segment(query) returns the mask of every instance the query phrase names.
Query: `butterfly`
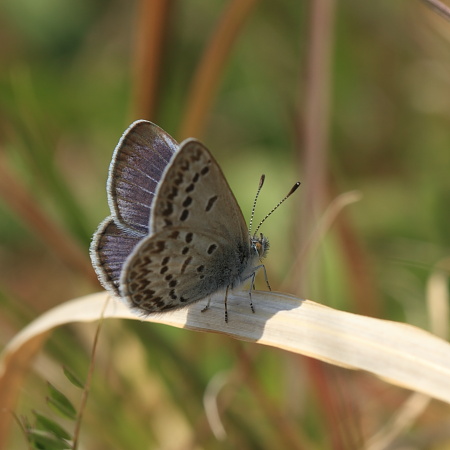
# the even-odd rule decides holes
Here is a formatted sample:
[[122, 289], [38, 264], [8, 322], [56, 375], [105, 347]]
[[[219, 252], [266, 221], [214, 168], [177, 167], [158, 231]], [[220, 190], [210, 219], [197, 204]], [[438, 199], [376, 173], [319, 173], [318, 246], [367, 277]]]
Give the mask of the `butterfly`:
[[[141, 314], [170, 311], [190, 305], [220, 290], [225, 290], [225, 321], [228, 321], [227, 300], [228, 290], [250, 280], [253, 289], [256, 271], [264, 267], [261, 261], [266, 256], [269, 246], [268, 240], [263, 234], [251, 233], [247, 227], [244, 217], [219, 165], [206, 147], [196, 139], [190, 138], [179, 144], [161, 128], [151, 122], [140, 120], [133, 123], [122, 136], [114, 152], [107, 181], [107, 195], [111, 215], [101, 222], [93, 237], [90, 249], [91, 259], [99, 280], [105, 289], [123, 300], [132, 310]], [[300, 183], [296, 183], [289, 193], [277, 206], [296, 190]], [[258, 195], [264, 181], [263, 175], [258, 191]], [[249, 289], [250, 305], [254, 313]]]

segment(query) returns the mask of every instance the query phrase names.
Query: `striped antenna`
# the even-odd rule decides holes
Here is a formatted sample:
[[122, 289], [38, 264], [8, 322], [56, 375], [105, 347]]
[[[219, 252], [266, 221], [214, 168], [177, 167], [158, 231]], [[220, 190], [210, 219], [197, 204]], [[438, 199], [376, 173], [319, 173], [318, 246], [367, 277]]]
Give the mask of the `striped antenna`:
[[252, 225], [255, 211], [257, 200], [259, 196], [261, 190], [265, 180], [265, 176], [266, 175], [262, 174], [260, 179], [258, 188], [254, 201], [252, 209], [251, 216], [249, 224], [249, 234], [251, 234]]
[[[256, 235], [261, 226], [265, 221], [281, 204], [290, 196], [297, 190], [301, 183], [297, 181], [294, 185], [289, 192], [273, 209], [262, 219], [257, 228], [255, 231], [254, 235]], [[259, 195], [259, 190], [258, 193]]]

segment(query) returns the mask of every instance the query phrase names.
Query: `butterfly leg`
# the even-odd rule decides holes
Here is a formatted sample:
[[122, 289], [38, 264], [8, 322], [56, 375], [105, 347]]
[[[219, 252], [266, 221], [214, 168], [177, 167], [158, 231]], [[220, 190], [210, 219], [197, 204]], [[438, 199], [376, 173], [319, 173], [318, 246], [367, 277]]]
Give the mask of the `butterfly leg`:
[[[227, 299], [229, 286], [227, 286], [225, 294], [224, 302], [225, 314], [225, 322], [228, 323], [228, 316], [227, 303]], [[205, 312], [208, 308], [209, 309], [211, 298], [210, 296], [206, 305], [201, 311], [201, 312]]]
[[224, 304], [225, 314], [225, 322], [228, 323], [228, 316], [227, 303], [227, 299], [229, 286], [227, 286], [225, 294]]
[[253, 313], [255, 313], [255, 310], [252, 301], [251, 291], [255, 289], [255, 285], [254, 283], [256, 275], [256, 272], [253, 272], [252, 274], [247, 277], [246, 278], [246, 279], [251, 278], [251, 281], [249, 291], [248, 290], [249, 296], [250, 306]]
[[208, 301], [206, 305], [201, 311], [202, 313], [209, 309], [211, 298], [210, 296], [208, 299]]
[[268, 280], [268, 278], [265, 266], [263, 265], [262, 265], [258, 267], [262, 267], [263, 270], [266, 283], [269, 290], [270, 291], [272, 290]]
[[249, 294], [250, 306], [253, 314], [255, 311], [252, 301], [251, 290], [252, 292], [252, 285], [254, 290], [254, 284], [255, 274], [253, 274], [250, 290], [249, 288]]
[[253, 268], [254, 271], [253, 274], [246, 278], [252, 278], [252, 285], [254, 290], [254, 281], [256, 274], [257, 271], [262, 268], [264, 273], [264, 277], [266, 282], [266, 284], [270, 292], [272, 290], [268, 280], [268, 278], [265, 266], [262, 264]]

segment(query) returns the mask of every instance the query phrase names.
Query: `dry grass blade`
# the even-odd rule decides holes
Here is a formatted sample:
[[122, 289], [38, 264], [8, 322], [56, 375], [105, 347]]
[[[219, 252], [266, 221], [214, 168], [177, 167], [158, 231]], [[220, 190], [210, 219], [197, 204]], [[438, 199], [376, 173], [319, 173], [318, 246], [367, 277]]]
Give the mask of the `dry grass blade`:
[[[247, 293], [229, 294], [230, 320], [229, 324], [224, 323], [222, 294], [213, 295], [210, 310], [201, 314], [202, 304], [193, 305], [189, 308], [145, 318], [137, 317], [118, 301], [110, 302], [104, 313], [104, 318], [122, 318], [161, 323], [177, 327], [206, 332], [220, 333], [239, 339], [279, 348], [301, 354], [344, 367], [366, 370], [393, 383], [450, 403], [450, 344], [443, 340], [421, 329], [405, 324], [362, 316], [332, 309], [308, 300], [302, 300], [287, 294], [255, 291], [252, 296], [256, 309], [255, 315], [250, 313]], [[101, 292], [67, 302], [47, 312], [23, 329], [6, 347], [0, 359], [0, 395], [9, 389], [3, 382], [11, 377], [11, 371], [22, 370], [28, 362], [29, 356], [25, 349], [50, 330], [65, 323], [94, 321], [99, 319], [108, 294]]]
[[450, 8], [446, 5], [438, 0], [422, 0], [422, 2], [439, 14], [442, 17], [449, 21], [450, 21]]
[[[426, 294], [428, 315], [430, 319], [430, 327], [433, 332], [444, 339], [447, 339], [449, 335], [449, 326], [448, 322], [450, 305], [450, 301], [448, 287], [449, 269], [446, 270], [445, 265], [444, 261], [441, 269], [438, 265], [430, 275], [427, 284], [427, 296]], [[450, 260], [446, 263], [449, 264]]]
[[419, 415], [422, 414], [429, 404], [430, 398], [424, 394], [415, 393], [410, 395], [408, 399], [404, 403], [391, 421], [384, 426], [377, 434], [368, 440], [363, 450], [382, 450], [388, 448], [392, 441], [414, 423]]

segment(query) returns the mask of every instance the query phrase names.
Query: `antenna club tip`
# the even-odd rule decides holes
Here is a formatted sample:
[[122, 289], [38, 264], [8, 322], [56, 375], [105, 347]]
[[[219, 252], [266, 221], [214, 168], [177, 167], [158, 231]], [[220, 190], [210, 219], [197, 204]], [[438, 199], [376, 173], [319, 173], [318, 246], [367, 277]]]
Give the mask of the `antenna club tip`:
[[264, 183], [265, 179], [265, 174], [262, 174], [260, 180], [259, 185], [259, 189], [261, 189]]
[[296, 182], [289, 192], [287, 196], [288, 197], [292, 194], [298, 189], [301, 184], [301, 182]]

